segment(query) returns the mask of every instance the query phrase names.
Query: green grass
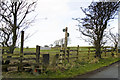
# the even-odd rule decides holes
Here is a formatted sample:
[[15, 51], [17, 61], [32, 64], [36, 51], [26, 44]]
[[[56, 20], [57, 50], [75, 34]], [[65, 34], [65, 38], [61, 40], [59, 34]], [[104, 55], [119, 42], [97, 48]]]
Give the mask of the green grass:
[[[65, 67], [64, 66], [65, 70], [59, 69], [53, 70], [49, 70], [49, 69], [45, 72], [47, 73], [37, 75], [36, 77], [35, 75], [25, 72], [14, 72], [8, 73], [10, 72], [6, 73], [3, 73], [3, 77], [8, 78], [70, 78], [68, 77], [72, 78], [78, 75], [87, 73], [88, 72], [95, 70], [101, 67], [109, 65], [119, 60], [120, 60], [120, 59], [116, 58], [104, 58], [106, 59], [101, 59], [96, 63], [82, 62], [77, 62], [74, 64], [69, 64], [69, 65]], [[71, 65], [74, 65], [72, 68]]]

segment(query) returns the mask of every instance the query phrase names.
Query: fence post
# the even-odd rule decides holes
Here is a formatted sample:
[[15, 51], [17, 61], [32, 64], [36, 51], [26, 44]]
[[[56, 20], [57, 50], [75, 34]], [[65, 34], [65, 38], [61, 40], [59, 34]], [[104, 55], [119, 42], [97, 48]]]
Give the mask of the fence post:
[[106, 56], [106, 46], [105, 48], [105, 58]]
[[67, 33], [68, 29], [66, 26], [65, 31], [65, 37], [64, 50], [65, 50], [64, 53], [64, 61], [66, 58], [67, 46], [67, 35], [68, 37]]
[[43, 54], [43, 58], [42, 62], [43, 66], [42, 64], [43, 68], [43, 70], [44, 72], [47, 68], [49, 64], [49, 54]]
[[70, 52], [70, 48], [68, 48], [67, 54], [68, 52], [67, 56], [68, 54], [68, 64], [69, 62], [69, 58]]
[[21, 31], [21, 42], [20, 55], [20, 62], [19, 71], [23, 71], [22, 59], [23, 57], [23, 51], [24, 39], [24, 31]]
[[2, 49], [2, 54], [4, 54], [4, 49]]
[[40, 46], [37, 45], [36, 48], [36, 63], [39, 63], [40, 55]]
[[79, 44], [77, 47], [77, 61], [79, 57]]
[[88, 58], [89, 60], [90, 50], [90, 46], [88, 49]]
[[114, 57], [113, 48], [111, 46], [111, 56]]
[[116, 57], [118, 54], [118, 46], [116, 49]]
[[38, 45], [36, 45], [36, 60], [37, 66], [33, 66], [32, 70], [33, 68], [33, 74], [38, 75], [38, 72], [36, 68], [40, 68], [39, 67], [38, 63], [39, 65], [40, 54], [40, 46]]

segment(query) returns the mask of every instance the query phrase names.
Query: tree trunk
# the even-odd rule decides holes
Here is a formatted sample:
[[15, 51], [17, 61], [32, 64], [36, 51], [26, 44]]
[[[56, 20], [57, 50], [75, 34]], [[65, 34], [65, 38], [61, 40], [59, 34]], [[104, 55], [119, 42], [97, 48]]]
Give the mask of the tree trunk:
[[117, 44], [115, 44], [114, 50], [115, 52], [117, 48]]
[[96, 47], [96, 54], [95, 52], [96, 56], [96, 57], [101, 58], [101, 48], [100, 47]]
[[101, 49], [100, 40], [96, 41], [95, 42], [95, 48], [96, 50], [95, 57], [101, 58], [101, 52], [102, 54]]

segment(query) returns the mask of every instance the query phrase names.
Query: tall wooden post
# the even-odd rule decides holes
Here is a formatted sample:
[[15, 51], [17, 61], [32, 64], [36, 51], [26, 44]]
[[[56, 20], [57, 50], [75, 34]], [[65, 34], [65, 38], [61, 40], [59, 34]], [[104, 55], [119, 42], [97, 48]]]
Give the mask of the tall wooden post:
[[68, 37], [67, 33], [68, 29], [66, 26], [65, 31], [65, 40], [64, 51], [65, 49], [64, 56], [64, 61], [66, 58], [67, 46], [67, 35]]
[[24, 39], [24, 31], [21, 31], [21, 41], [20, 54], [20, 66], [19, 67], [21, 72], [23, 70], [22, 61], [23, 55], [23, 51]]

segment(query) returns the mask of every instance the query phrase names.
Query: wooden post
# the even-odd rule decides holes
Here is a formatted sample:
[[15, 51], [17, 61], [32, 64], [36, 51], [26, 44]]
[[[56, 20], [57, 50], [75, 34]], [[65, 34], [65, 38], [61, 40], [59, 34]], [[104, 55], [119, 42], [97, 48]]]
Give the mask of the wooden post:
[[69, 47], [67, 52], [68, 56], [68, 62], [69, 64], [69, 59], [70, 53], [70, 49]]
[[106, 46], [105, 48], [105, 58], [106, 56]]
[[90, 46], [88, 49], [88, 58], [89, 60], [90, 52]]
[[19, 71], [23, 71], [22, 61], [23, 55], [23, 51], [24, 39], [24, 31], [21, 31], [21, 42], [20, 55], [20, 64], [19, 69], [20, 67]]
[[[1, 54], [0, 52], [1, 56], [3, 54], [4, 54], [4, 48], [3, 50], [1, 46], [0, 48], [1, 50]], [[2, 62], [0, 65], [2, 65], [3, 65], [4, 61], [2, 60], [3, 56], [0, 57], [0, 61]], [[1, 67], [2, 67], [3, 66], [1, 66]]]
[[118, 54], [118, 46], [116, 49], [116, 57]]
[[77, 47], [77, 61], [79, 57], [79, 44]]
[[67, 34], [68, 28], [66, 26], [65, 31], [65, 40], [64, 51], [65, 49], [64, 56], [64, 61], [66, 58], [67, 46]]
[[4, 54], [4, 49], [2, 49], [2, 54]]
[[111, 46], [111, 56], [114, 57], [113, 48]]
[[37, 45], [36, 48], [36, 63], [39, 63], [40, 55], [40, 46]]
[[44, 72], [47, 68], [49, 64], [49, 54], [43, 54], [43, 58], [42, 62], [43, 66], [42, 64], [43, 68], [43, 70]]
[[21, 31], [21, 44], [20, 53], [23, 53], [23, 49], [24, 41], [24, 31]]
[[33, 65], [32, 70], [33, 68], [33, 73], [34, 75], [38, 75], [38, 72], [36, 68], [39, 68], [39, 64], [38, 66], [39, 62], [40, 54], [40, 46], [36, 45], [36, 60], [37, 66]]

